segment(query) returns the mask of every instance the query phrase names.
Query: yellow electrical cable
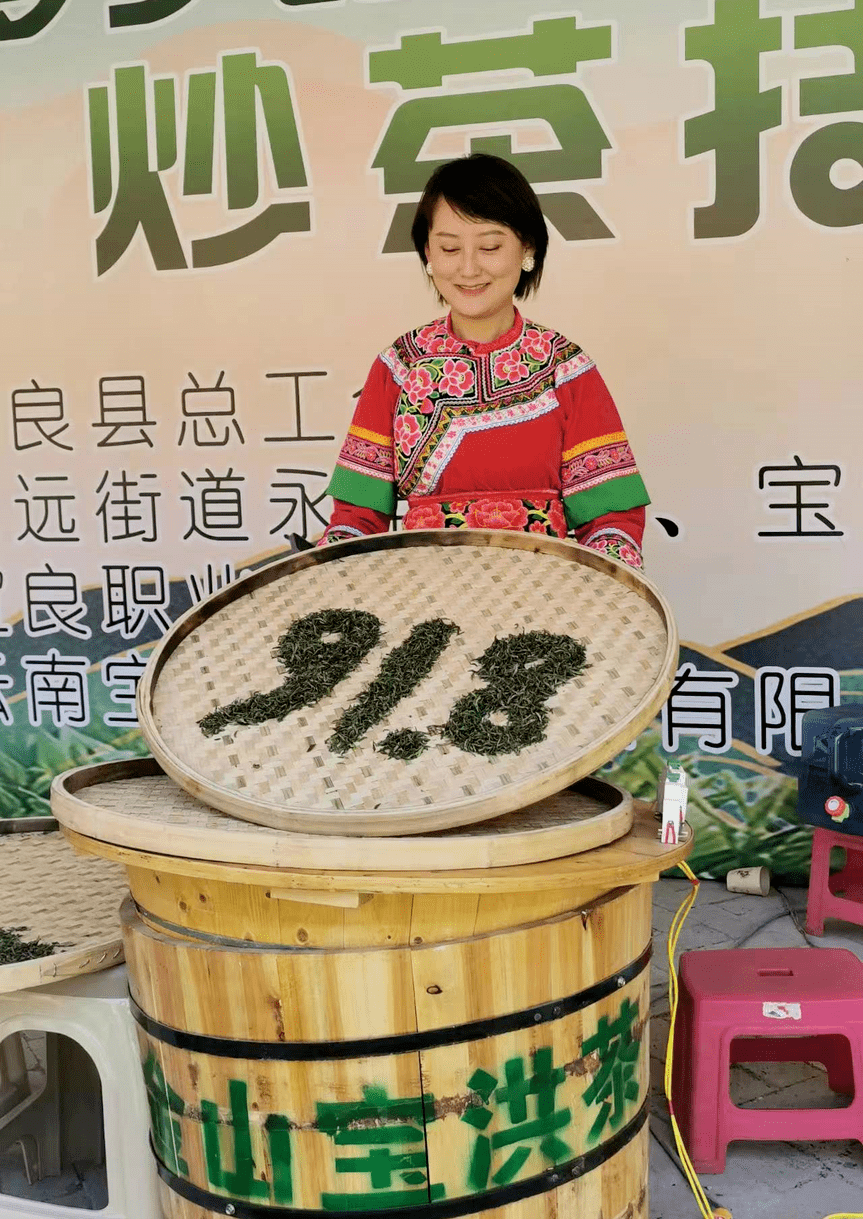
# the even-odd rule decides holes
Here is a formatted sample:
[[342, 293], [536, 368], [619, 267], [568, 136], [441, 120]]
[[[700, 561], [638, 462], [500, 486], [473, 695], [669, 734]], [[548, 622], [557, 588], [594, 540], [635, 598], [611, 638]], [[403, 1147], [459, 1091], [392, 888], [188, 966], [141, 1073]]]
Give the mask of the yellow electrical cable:
[[[714, 1211], [706, 1195], [684, 1144], [674, 1112], [671, 1091], [675, 1021], [679, 998], [677, 973], [675, 965], [675, 952], [684, 922], [696, 900], [700, 881], [683, 860], [679, 866], [693, 886], [674, 915], [669, 932], [667, 946], [669, 977], [670, 1024], [665, 1062], [664, 1085], [675, 1143], [685, 1176], [692, 1190], [703, 1219], [732, 1219], [731, 1212], [724, 1207]], [[842, 1212], [826, 1216], [825, 1219], [863, 1219], [863, 1213]]]
[[665, 1061], [664, 1086], [675, 1143], [685, 1176], [695, 1197], [702, 1219], [721, 1219], [714, 1211], [698, 1178], [682, 1138], [674, 1111], [671, 1093], [672, 1070], [675, 1022], [678, 1003], [678, 984], [675, 963], [675, 952], [683, 925], [696, 899], [700, 882], [685, 862], [681, 862], [679, 866], [691, 883], [692, 888], [673, 917], [668, 937], [667, 948], [669, 975], [670, 1026]]

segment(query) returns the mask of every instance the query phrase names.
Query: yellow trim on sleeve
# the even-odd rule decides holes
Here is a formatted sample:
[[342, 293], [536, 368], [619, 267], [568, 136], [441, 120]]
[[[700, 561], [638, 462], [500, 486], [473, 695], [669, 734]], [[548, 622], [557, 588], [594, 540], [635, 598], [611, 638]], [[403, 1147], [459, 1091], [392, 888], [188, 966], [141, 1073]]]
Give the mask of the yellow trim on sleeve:
[[583, 453], [605, 445], [627, 441], [626, 432], [621, 431], [614, 433], [606, 434], [583, 442], [562, 453], [562, 460], [567, 461]]
[[392, 436], [386, 436], [358, 426], [352, 425], [348, 429], [350, 434], [358, 438], [374, 443], [385, 445], [391, 444], [392, 440]]

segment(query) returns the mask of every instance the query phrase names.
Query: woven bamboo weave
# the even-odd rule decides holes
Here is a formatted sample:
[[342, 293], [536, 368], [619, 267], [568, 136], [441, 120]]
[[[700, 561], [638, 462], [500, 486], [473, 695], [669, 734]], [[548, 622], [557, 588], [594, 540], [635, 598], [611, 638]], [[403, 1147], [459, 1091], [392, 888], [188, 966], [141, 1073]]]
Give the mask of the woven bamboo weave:
[[21, 928], [22, 939], [56, 943], [59, 947], [53, 955], [0, 966], [0, 993], [43, 984], [54, 979], [95, 972], [123, 961], [118, 909], [128, 890], [124, 868], [102, 859], [77, 856], [59, 831], [47, 833], [0, 834], [0, 928]]
[[154, 759], [136, 759], [79, 768], [57, 777], [52, 788], [52, 809], [65, 827], [83, 835], [120, 846], [226, 862], [274, 867], [396, 871], [480, 868], [536, 862], [590, 850], [622, 837], [631, 828], [633, 817], [631, 797], [609, 784], [587, 779], [580, 790], [566, 790], [527, 808], [478, 824], [420, 836], [386, 838], [303, 835], [265, 828], [224, 815], [201, 803], [161, 772]]
[[[461, 531], [461, 544], [436, 542], [440, 534], [392, 536], [344, 545], [279, 563], [215, 595], [180, 620], [155, 651], [139, 691], [139, 722], [156, 758], [173, 778], [209, 804], [237, 816], [280, 828], [320, 833], [401, 834], [481, 820], [536, 801], [590, 772], [628, 743], [654, 715], [667, 694], [676, 658], [676, 636], [669, 611], [654, 589], [633, 572], [575, 545], [523, 535]], [[372, 748], [392, 729], [443, 725], [459, 697], [482, 686], [473, 664], [496, 638], [524, 631], [548, 631], [576, 638], [586, 645], [589, 668], [549, 699], [550, 718], [544, 740], [519, 752], [488, 758], [466, 753], [437, 734], [422, 757], [410, 762], [389, 759]], [[259, 725], [231, 728], [209, 739], [198, 724], [205, 714], [236, 699], [277, 688], [284, 679], [273, 653], [280, 636], [299, 618], [324, 608], [367, 610], [383, 620], [382, 640], [356, 669], [317, 704]], [[383, 656], [406, 639], [413, 625], [432, 618], [447, 618], [460, 627], [428, 678], [345, 756], [334, 754], [326, 743], [340, 714], [376, 676]]]

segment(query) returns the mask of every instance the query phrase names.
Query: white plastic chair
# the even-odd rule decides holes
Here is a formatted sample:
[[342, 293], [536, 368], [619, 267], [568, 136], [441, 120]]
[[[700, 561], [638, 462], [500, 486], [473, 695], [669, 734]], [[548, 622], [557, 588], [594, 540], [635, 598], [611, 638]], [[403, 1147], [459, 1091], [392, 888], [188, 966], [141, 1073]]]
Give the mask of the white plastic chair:
[[[89, 1055], [100, 1079], [108, 1198], [107, 1207], [96, 1212], [105, 1219], [162, 1219], [153, 1160], [148, 1146], [149, 1114], [140, 1063], [138, 1044], [128, 1004], [125, 965], [28, 990], [0, 993], [0, 1045], [6, 1044], [0, 1058], [0, 1152], [19, 1143], [29, 1181], [59, 1173], [63, 1153], [56, 1118], [64, 1079], [57, 1079], [58, 1037], [68, 1038]], [[0, 1193], [0, 1219], [70, 1219], [79, 1209]], [[45, 1032], [47, 1053], [45, 1086], [33, 1087], [26, 1065], [21, 1034], [29, 1031]], [[1, 1099], [6, 1094], [5, 1113]]]

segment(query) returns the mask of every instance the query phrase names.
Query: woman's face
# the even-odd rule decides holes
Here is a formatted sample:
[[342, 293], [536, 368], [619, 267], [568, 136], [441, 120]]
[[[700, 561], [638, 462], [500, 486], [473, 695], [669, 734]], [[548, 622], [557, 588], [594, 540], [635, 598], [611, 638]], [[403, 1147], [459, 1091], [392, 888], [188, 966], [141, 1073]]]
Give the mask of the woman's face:
[[467, 219], [457, 212], [442, 198], [435, 207], [426, 252], [435, 285], [451, 309], [456, 330], [463, 337], [484, 337], [499, 323], [498, 333], [504, 333], [512, 323], [513, 295], [522, 271], [521, 263], [527, 249], [511, 228], [497, 222]]

